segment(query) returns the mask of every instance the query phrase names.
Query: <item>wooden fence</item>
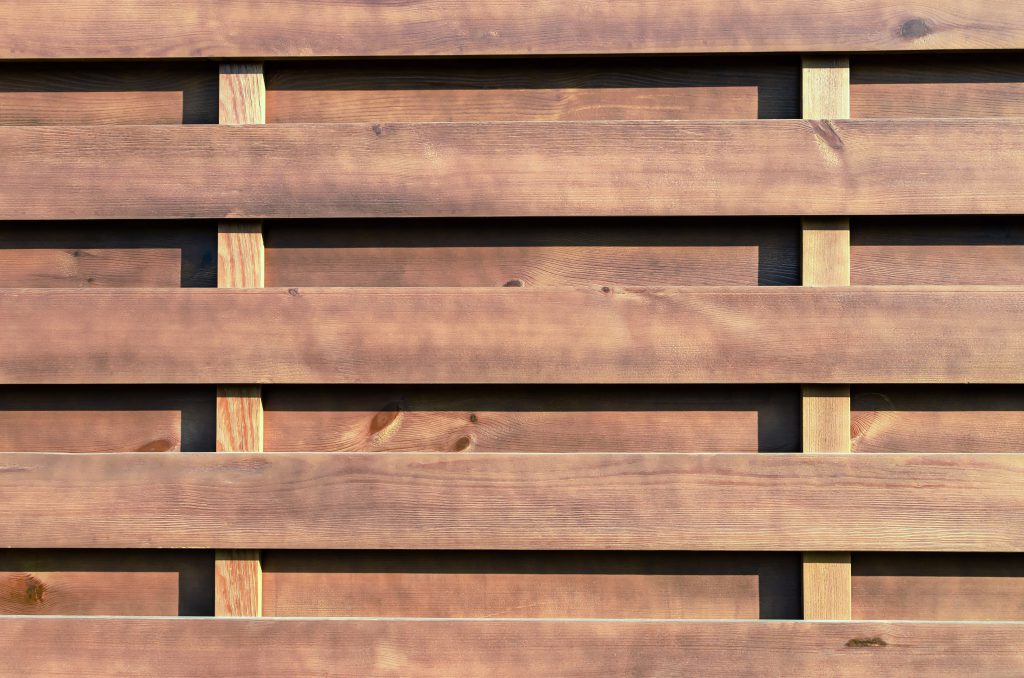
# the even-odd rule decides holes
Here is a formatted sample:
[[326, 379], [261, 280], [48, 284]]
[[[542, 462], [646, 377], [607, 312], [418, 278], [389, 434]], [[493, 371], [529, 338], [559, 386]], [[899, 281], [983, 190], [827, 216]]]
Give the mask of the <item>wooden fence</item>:
[[118, 0], [0, 0], [0, 452], [0, 675], [818, 676], [1024, 675], [1024, 222], [1024, 40], [1024, 5], [982, 0], [616, 0]]

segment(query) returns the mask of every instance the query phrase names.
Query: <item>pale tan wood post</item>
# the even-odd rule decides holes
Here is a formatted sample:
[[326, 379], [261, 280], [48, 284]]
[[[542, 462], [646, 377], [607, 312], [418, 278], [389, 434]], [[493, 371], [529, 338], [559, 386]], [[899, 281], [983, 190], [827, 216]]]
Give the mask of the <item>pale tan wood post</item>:
[[[257, 385], [218, 386], [216, 410], [216, 452], [263, 452], [263, 412], [261, 387]], [[217, 550], [215, 558], [215, 614], [219, 616], [260, 616], [262, 612], [262, 573], [259, 550]], [[264, 250], [262, 221], [226, 221], [220, 223], [218, 229], [218, 288], [264, 287]], [[220, 66], [219, 81], [219, 123], [228, 125], [264, 124], [266, 94], [262, 63], [225, 63]]]
[[[852, 617], [852, 573], [850, 552], [805, 552], [803, 556], [803, 603], [805, 619], [846, 620]], [[805, 286], [848, 286], [850, 282], [850, 234], [848, 218], [804, 218], [802, 222], [802, 281]], [[802, 390], [803, 449], [805, 453], [851, 451], [850, 418], [850, 387], [842, 385], [805, 385]], [[804, 57], [802, 67], [802, 116], [807, 119], [850, 118], [850, 71], [848, 57], [814, 57]]]

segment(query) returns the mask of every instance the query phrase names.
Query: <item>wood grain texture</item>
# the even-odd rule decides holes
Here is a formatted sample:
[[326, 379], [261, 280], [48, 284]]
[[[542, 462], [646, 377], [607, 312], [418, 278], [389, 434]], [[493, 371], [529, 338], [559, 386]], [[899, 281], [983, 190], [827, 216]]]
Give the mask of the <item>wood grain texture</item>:
[[198, 62], [94, 63], [8, 63], [0, 71], [0, 125], [180, 124], [185, 123], [213, 123], [217, 121], [217, 96], [216, 67]]
[[[9, 383], [751, 383], [1022, 383], [1024, 302], [1017, 288], [820, 288], [746, 287], [742, 288], [381, 289], [153, 290], [0, 290], [0, 379]], [[162, 331], [137, 342], [138, 318], [160, 318]]]
[[212, 287], [216, 285], [215, 232], [212, 223], [176, 222], [145, 223], [119, 222], [9, 222], [0, 226], [0, 287], [64, 288], [69, 287]]
[[29, 3], [6, 0], [0, 5], [7, 20], [0, 34], [0, 59], [172, 58], [236, 58], [504, 54], [595, 54], [687, 52], [826, 52], [983, 49], [1020, 49], [1024, 44], [1024, 18], [1016, 4], [970, 0], [927, 0], [910, 7], [894, 0], [784, 0], [768, 4], [703, 0], [679, 4], [624, 0], [605, 6], [582, 0], [552, 3], [541, 0], [525, 0], [511, 4], [493, 0], [416, 0], [382, 4], [374, 0], [225, 0], [212, 4], [188, 0], [129, 0], [112, 7], [100, 0], [45, 0]]
[[852, 620], [851, 556], [850, 552], [804, 552], [802, 556], [803, 562], [803, 617], [807, 619], [828, 620]]
[[894, 217], [856, 218], [851, 243], [851, 281], [858, 285], [975, 285], [1024, 283], [1024, 223], [1017, 217]]
[[273, 221], [265, 226], [267, 286], [395, 287], [450, 286], [545, 287], [587, 285], [790, 285], [799, 283], [799, 233], [796, 219], [667, 219], [571, 218], [565, 219], [446, 219]]
[[308, 62], [277, 61], [267, 65], [268, 111], [269, 122], [438, 122], [506, 120], [744, 119], [797, 117], [798, 75], [794, 57], [604, 57], [585, 58], [479, 59], [388, 60]]
[[800, 447], [799, 392], [794, 387], [750, 387], [660, 386], [647, 384], [640, 386], [428, 386], [265, 387], [266, 451], [438, 452], [453, 451], [496, 452], [699, 452], [792, 451]]
[[241, 385], [239, 386], [217, 386], [217, 435], [216, 452], [263, 452], [264, 413], [260, 386]]
[[208, 551], [88, 550], [36, 550], [2, 549], [0, 553], [0, 615], [210, 615], [213, 610], [212, 554]]
[[[262, 571], [259, 550], [217, 550], [215, 554], [215, 614], [219, 616], [238, 616], [257, 617], [262, 615]], [[265, 264], [262, 221], [225, 221], [218, 224], [218, 288], [263, 288]], [[217, 387], [217, 452], [263, 452], [263, 409], [261, 388], [257, 385]], [[266, 92], [262, 63], [226, 63], [220, 65], [219, 82], [219, 125], [262, 124], [266, 122]]]
[[799, 561], [795, 554], [589, 551], [580, 552], [408, 551], [266, 551], [264, 555], [265, 598], [264, 611], [267, 616], [426, 617], [462, 618], [499, 617], [561, 618], [766, 619], [799, 618]]
[[974, 386], [929, 387], [925, 388], [885, 385], [856, 387], [853, 391], [852, 406], [852, 443], [854, 452], [905, 452], [924, 449], [934, 452], [1020, 452], [1024, 447], [1024, 391], [1016, 387]]
[[343, 454], [14, 454], [0, 455], [0, 543], [10, 547], [132, 548], [234, 548], [661, 550], [864, 550], [1017, 552], [1022, 550], [1024, 455], [878, 455], [869, 459], [851, 454], [475, 454], [471, 453]]
[[1024, 115], [1024, 65], [1017, 56], [1002, 57], [987, 53], [975, 54], [955, 54], [902, 55], [898, 58], [880, 55], [854, 56], [851, 87], [852, 115], [857, 118], [1018, 117]]
[[850, 387], [842, 385], [805, 385], [802, 389], [803, 424], [802, 451], [810, 453], [835, 453], [851, 451], [851, 404]]
[[[802, 285], [815, 287], [846, 286], [850, 284], [850, 221], [842, 218], [802, 219]], [[851, 618], [851, 555], [847, 552], [813, 552], [802, 553], [804, 619], [846, 620]], [[805, 385], [802, 389], [803, 431], [803, 453], [850, 452], [850, 389], [844, 385]], [[802, 61], [802, 112], [804, 118], [850, 118], [850, 58], [843, 56], [827, 57], [805, 56]]]
[[551, 620], [237, 619], [44, 618], [0, 618], [0, 640], [6, 648], [4, 675], [90, 676], [275, 676], [295, 674], [352, 677], [406, 675], [449, 678], [484, 675], [509, 678], [530, 674], [578, 678], [607, 675], [673, 676], [689, 672], [713, 678], [755, 677], [764, 675], [869, 677], [982, 675], [994, 678], [1016, 677], [1024, 670], [1024, 625], [1012, 623], [802, 622], [759, 622]]
[[1024, 561], [1019, 554], [893, 554], [859, 553], [854, 555], [853, 585], [854, 619], [893, 619], [967, 621], [1024, 621]]
[[221, 549], [216, 551], [214, 575], [215, 597], [215, 615], [223, 616], [260, 617], [263, 613], [263, 577], [260, 552], [252, 550], [229, 550]]
[[219, 66], [219, 124], [235, 125], [262, 124], [266, 123], [266, 89], [262, 63], [224, 63]]
[[119, 452], [210, 451], [215, 444], [214, 393], [210, 387], [68, 386], [56, 387], [4, 386], [0, 388], [0, 452]]
[[0, 126], [0, 152], [7, 160], [0, 168], [0, 219], [151, 218], [234, 218], [438, 216], [763, 215], [843, 216], [854, 214], [975, 214], [1018, 213], [1024, 192], [1024, 119], [955, 120], [818, 120], [421, 123], [237, 126], [48, 126], [28, 127]]
[[218, 261], [217, 286], [221, 288], [259, 288], [264, 286], [265, 268], [263, 225], [261, 221], [226, 221], [218, 223]]

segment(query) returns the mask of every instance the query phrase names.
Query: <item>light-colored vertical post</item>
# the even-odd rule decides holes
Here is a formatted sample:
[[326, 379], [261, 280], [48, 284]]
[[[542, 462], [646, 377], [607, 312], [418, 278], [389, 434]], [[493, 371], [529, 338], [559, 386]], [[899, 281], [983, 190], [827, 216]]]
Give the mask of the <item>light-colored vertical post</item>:
[[[808, 552], [803, 554], [803, 603], [805, 619], [843, 620], [852, 618], [852, 568], [850, 552]], [[802, 220], [802, 281], [804, 286], [848, 286], [850, 282], [850, 233], [849, 218], [806, 218]], [[804, 453], [851, 452], [850, 421], [850, 387], [843, 385], [805, 385], [802, 391], [803, 449]], [[808, 56], [802, 60], [802, 99], [804, 119], [850, 118], [850, 71], [848, 58]]]
[[[218, 386], [216, 410], [216, 438], [217, 452], [263, 452], [263, 412], [261, 388], [257, 385]], [[262, 573], [259, 550], [217, 550], [215, 558], [215, 613], [219, 616], [260, 616], [262, 612]], [[262, 221], [226, 221], [220, 223], [218, 229], [218, 288], [264, 287], [264, 250]], [[225, 125], [264, 124], [266, 95], [262, 63], [225, 63], [220, 66], [219, 83], [219, 123]]]

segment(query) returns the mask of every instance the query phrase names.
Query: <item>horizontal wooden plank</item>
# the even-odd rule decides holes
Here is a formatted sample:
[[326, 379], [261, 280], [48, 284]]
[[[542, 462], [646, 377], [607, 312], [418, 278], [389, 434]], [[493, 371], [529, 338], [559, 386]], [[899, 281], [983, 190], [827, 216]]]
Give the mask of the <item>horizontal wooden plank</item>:
[[409, 123], [237, 126], [0, 126], [0, 219], [380, 217], [396, 216], [533, 216], [965, 214], [1018, 213], [1024, 200], [1024, 119], [839, 120]]
[[[5, 63], [0, 71], [0, 125], [172, 124], [217, 122], [217, 65], [198, 62], [147, 62], [129, 63], [95, 62], [86, 64], [44, 63]], [[5, 13], [8, 4], [0, 2]]]
[[1024, 220], [1015, 215], [1006, 217], [865, 217], [854, 220], [851, 232], [851, 282], [855, 285], [1013, 285], [1024, 284]]
[[670, 454], [590, 454], [414, 453], [379, 455], [353, 454], [12, 454], [0, 455], [0, 545], [8, 547], [104, 547], [426, 549], [773, 550], [1023, 551], [1024, 509], [1024, 455], [932, 455]]
[[1019, 288], [929, 288], [879, 287], [838, 289], [767, 287], [715, 288], [471, 288], [369, 289], [337, 288], [242, 290], [0, 290], [0, 381], [10, 383], [819, 383], [967, 382], [1018, 383], [1024, 382], [1024, 296]]
[[966, 453], [976, 452], [1009, 453], [1024, 451], [1024, 390], [1017, 386], [970, 385], [917, 387], [912, 386], [874, 385], [853, 388], [852, 409], [852, 446], [854, 452], [910, 452], [918, 450]]
[[660, 385], [598, 386], [518, 386], [461, 384], [454, 386], [271, 386], [264, 389], [265, 422], [264, 449], [270, 452], [449, 452], [723, 452], [788, 451], [800, 449], [800, 415], [799, 390], [794, 387], [751, 386], [721, 387]]
[[0, 549], [0, 614], [37, 615], [211, 615], [213, 611], [213, 551], [90, 550], [34, 550]]
[[908, 4], [897, 0], [785, 0], [769, 3], [705, 0], [677, 3], [623, 0], [607, 5], [584, 0], [503, 2], [499, 0], [411, 0], [383, 3], [376, 0], [221, 0], [215, 4], [188, 0], [123, 0], [114, 5], [98, 0], [40, 0], [30, 3], [6, 0], [0, 6], [6, 21], [0, 33], [0, 58], [37, 59], [70, 58], [232, 57], [241, 58], [488, 54], [581, 54], [647, 52], [749, 52], [962, 49], [1019, 49], [1024, 47], [1024, 16], [1016, 3], [995, 3], [984, 0], [927, 0]]
[[0, 452], [121, 452], [208, 451], [215, 447], [215, 391], [212, 387], [162, 386], [0, 386]]
[[1016, 677], [1024, 670], [1024, 623], [791, 622], [544, 620], [251, 619], [79, 618], [4, 618], [0, 619], [0, 642], [5, 648], [3, 676], [96, 676], [275, 676], [299, 674], [338, 677], [411, 675], [450, 678], [487, 675], [502, 678], [535, 675], [567, 677], [700, 675], [715, 678], [753, 677], [766, 675], [870, 677], [906, 675]]
[[211, 222], [5, 222], [0, 225], [0, 287], [57, 288], [81, 287], [215, 287], [217, 274], [216, 249], [216, 226]]
[[795, 285], [800, 283], [799, 230], [797, 219], [631, 218], [512, 219], [280, 220], [265, 223], [267, 286], [407, 287], [438, 286], [466, 287], [477, 286], [541, 287], [583, 285]]
[[855, 57], [851, 63], [851, 118], [1019, 117], [1024, 114], [1024, 64], [1017, 55], [996, 56], [990, 53], [975, 54], [935, 54], [867, 55]]
[[801, 619], [799, 554], [749, 553], [578, 551], [263, 551], [263, 615], [283, 617], [334, 616], [357, 617], [498, 617], [627, 619], [650, 618], [681, 619]]
[[322, 62], [296, 61], [269, 62], [267, 69], [268, 123], [291, 122], [444, 122], [498, 120], [606, 120], [799, 118], [799, 64], [793, 56], [720, 57], [613, 57], [509, 59], [352, 60]]
[[853, 619], [894, 619], [960, 621], [1024, 621], [1024, 554], [916, 554], [858, 553], [853, 555]]

